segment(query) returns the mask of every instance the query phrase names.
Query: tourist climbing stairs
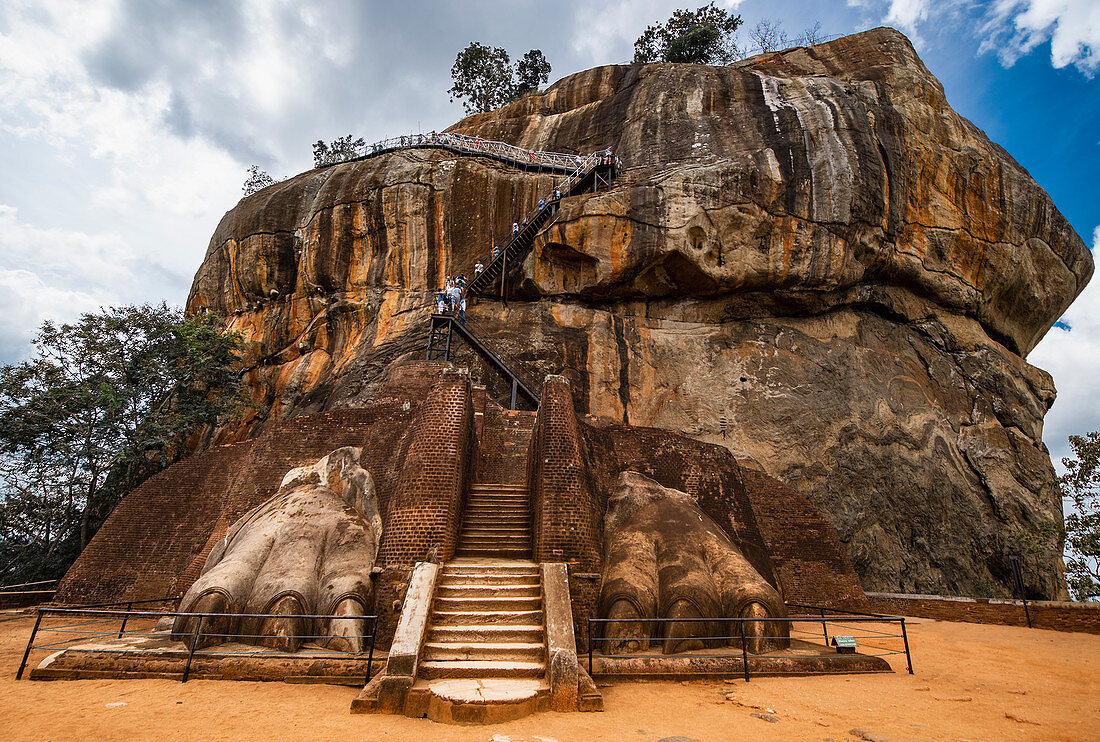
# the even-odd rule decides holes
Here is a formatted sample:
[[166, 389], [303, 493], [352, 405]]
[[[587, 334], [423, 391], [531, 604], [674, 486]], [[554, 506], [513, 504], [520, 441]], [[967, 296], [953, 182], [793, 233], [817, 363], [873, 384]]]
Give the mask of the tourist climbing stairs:
[[516, 232], [512, 234], [497, 255], [493, 256], [481, 272], [474, 276], [467, 288], [467, 294], [475, 296], [495, 296], [506, 297], [505, 278], [510, 269], [522, 264], [533, 246], [537, 234], [552, 222], [560, 206], [560, 198], [568, 197], [609, 182], [617, 166], [617, 160], [609, 155], [595, 155], [584, 159], [583, 164], [556, 187], [557, 197], [551, 197], [526, 217]]

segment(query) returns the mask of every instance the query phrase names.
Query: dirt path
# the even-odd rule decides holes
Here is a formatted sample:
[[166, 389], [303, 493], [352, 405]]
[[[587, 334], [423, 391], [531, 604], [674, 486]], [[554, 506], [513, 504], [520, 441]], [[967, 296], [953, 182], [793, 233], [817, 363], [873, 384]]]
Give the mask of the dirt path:
[[214, 681], [179, 682], [156, 680], [48, 682], [13, 681], [33, 618], [0, 613], [0, 740], [341, 740], [477, 740], [481, 742], [570, 742], [576, 740], [621, 740], [651, 742], [674, 736], [698, 741], [795, 739], [804, 740], [1079, 740], [1100, 740], [1100, 636], [996, 626], [916, 621], [910, 630], [916, 676], [904, 674], [904, 658], [894, 664], [897, 675], [757, 679], [752, 680], [631, 683], [616, 683], [603, 688], [606, 712], [587, 714], [546, 713], [491, 727], [456, 727], [403, 717], [350, 715], [348, 707], [357, 690], [343, 687]]

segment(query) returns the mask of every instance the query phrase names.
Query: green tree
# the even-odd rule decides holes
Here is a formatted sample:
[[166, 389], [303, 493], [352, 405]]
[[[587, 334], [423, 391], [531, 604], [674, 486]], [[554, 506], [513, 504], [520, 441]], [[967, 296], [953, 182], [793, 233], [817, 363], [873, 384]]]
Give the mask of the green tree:
[[275, 179], [257, 165], [253, 164], [248, 169], [249, 174], [244, 183], [242, 189], [246, 196], [251, 195], [266, 187], [275, 183]]
[[1068, 472], [1060, 480], [1064, 495], [1070, 498], [1073, 509], [1065, 518], [1066, 544], [1066, 568], [1067, 580], [1070, 591], [1077, 600], [1094, 600], [1100, 597], [1100, 432], [1090, 432], [1083, 436], [1070, 436], [1069, 441], [1073, 455], [1062, 460]]
[[551, 67], [542, 52], [536, 49], [530, 50], [512, 66], [508, 52], [502, 47], [492, 48], [476, 42], [472, 42], [458, 54], [451, 70], [453, 85], [448, 91], [451, 101], [461, 100], [467, 114], [489, 111], [511, 102], [536, 89], [548, 79]]
[[541, 50], [531, 49], [521, 59], [517, 60], [515, 71], [515, 85], [513, 91], [513, 99], [517, 99], [539, 88], [541, 84], [547, 82], [551, 67]]
[[0, 578], [7, 582], [61, 575], [124, 493], [187, 452], [187, 438], [206, 426], [222, 422], [244, 409], [239, 377], [233, 367], [241, 340], [236, 335], [223, 333], [213, 314], [184, 317], [181, 310], [162, 305], [113, 308], [83, 315], [73, 324], [44, 323], [35, 338], [32, 359], [0, 368]]
[[353, 135], [349, 134], [338, 138], [329, 143], [319, 140], [313, 144], [314, 167], [322, 167], [350, 160], [360, 155], [360, 149], [366, 145], [362, 137], [353, 139]]
[[725, 64], [736, 60], [740, 55], [734, 36], [742, 21], [739, 15], [718, 7], [712, 2], [694, 11], [676, 10], [666, 22], [648, 26], [643, 34], [635, 42], [634, 63], [645, 63], [657, 61], [711, 64]]

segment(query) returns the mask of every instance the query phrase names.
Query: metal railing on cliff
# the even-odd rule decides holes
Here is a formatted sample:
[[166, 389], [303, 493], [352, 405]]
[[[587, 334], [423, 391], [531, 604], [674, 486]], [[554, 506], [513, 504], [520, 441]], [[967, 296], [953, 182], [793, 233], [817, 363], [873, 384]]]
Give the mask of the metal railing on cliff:
[[[529, 149], [502, 142], [448, 132], [440, 133], [432, 132], [428, 134], [412, 134], [389, 138], [355, 148], [354, 154], [325, 163], [325, 167], [338, 164], [357, 161], [404, 149], [432, 148], [449, 150], [463, 154], [488, 157], [504, 161], [525, 169], [538, 169], [565, 174], [570, 176], [590, 170], [600, 157], [608, 155], [610, 150], [602, 150], [586, 155], [563, 153]], [[566, 180], [556, 186], [563, 191]]]

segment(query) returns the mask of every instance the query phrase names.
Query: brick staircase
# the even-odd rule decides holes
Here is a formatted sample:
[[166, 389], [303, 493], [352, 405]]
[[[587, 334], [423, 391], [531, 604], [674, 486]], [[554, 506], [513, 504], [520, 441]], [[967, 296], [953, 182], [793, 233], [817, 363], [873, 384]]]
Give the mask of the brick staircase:
[[413, 713], [446, 722], [483, 722], [511, 720], [548, 707], [547, 650], [543, 595], [539, 566], [531, 560], [532, 552], [530, 500], [526, 486], [526, 457], [534, 422], [534, 413], [504, 410], [491, 403], [482, 408], [476, 478], [466, 500], [454, 559], [443, 566], [436, 586], [421, 662], [409, 697]]
[[472, 485], [464, 512], [455, 557], [478, 557], [524, 559], [531, 559], [531, 519], [528, 493], [525, 486], [516, 484], [481, 483]]

